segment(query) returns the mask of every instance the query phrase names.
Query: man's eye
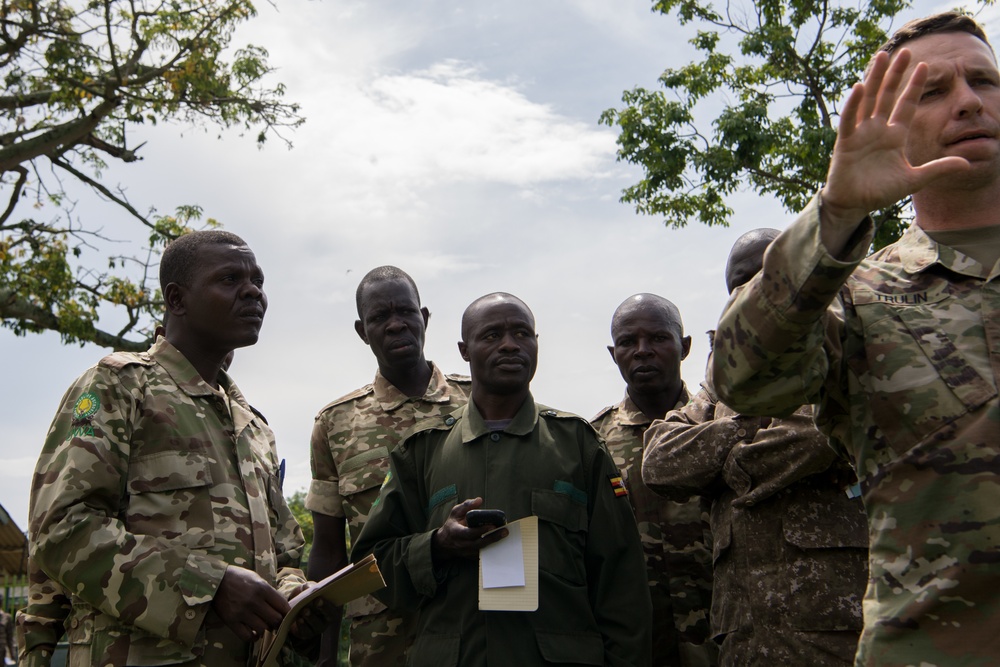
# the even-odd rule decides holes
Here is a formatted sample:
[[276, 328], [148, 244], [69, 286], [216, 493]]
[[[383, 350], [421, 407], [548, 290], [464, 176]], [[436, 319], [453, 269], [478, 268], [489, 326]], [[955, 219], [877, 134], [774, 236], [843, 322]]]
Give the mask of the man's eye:
[[932, 88], [934, 89], [925, 90], [922, 94], [920, 99], [923, 100], [929, 99], [940, 95], [942, 91], [938, 88]]

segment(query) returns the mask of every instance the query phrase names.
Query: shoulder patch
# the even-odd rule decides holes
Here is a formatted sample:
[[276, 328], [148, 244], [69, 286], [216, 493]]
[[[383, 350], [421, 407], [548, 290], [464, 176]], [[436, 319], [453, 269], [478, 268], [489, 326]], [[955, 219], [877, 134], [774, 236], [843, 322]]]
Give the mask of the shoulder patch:
[[118, 351], [108, 355], [100, 360], [99, 366], [110, 368], [115, 370], [119, 370], [130, 365], [135, 365], [150, 366], [154, 364], [151, 356], [146, 352], [139, 353]]
[[457, 383], [462, 384], [471, 384], [471, 377], [469, 376], [458, 374], [446, 374], [445, 377], [448, 381]]
[[318, 414], [320, 414], [333, 407], [364, 397], [373, 393], [374, 389], [373, 383], [369, 383], [354, 391], [332, 401], [323, 407]]
[[624, 497], [628, 496], [628, 492], [621, 475], [619, 474], [609, 476], [609, 481], [615, 497]]

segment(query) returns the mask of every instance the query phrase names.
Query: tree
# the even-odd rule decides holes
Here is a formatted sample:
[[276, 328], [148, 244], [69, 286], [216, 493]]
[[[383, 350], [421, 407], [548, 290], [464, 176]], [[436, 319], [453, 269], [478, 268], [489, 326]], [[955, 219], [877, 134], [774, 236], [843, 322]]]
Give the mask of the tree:
[[[668, 68], [658, 79], [664, 90], [652, 91], [637, 87], [623, 93], [624, 108], [605, 110], [600, 122], [620, 128], [618, 158], [642, 167], [645, 177], [623, 191], [621, 201], [633, 204], [638, 212], [663, 216], [666, 226], [683, 227], [693, 218], [707, 225], [727, 225], [732, 212], [725, 198], [743, 187], [774, 196], [789, 212], [801, 210], [823, 183], [835, 138], [839, 100], [862, 75], [868, 60], [885, 40], [893, 17], [910, 6], [909, 0], [883, 0], [837, 5], [825, 0], [750, 0], [726, 3], [723, 11], [702, 0], [659, 0], [653, 10], [666, 14], [675, 13], [681, 24], [700, 27], [691, 42], [702, 57], [679, 68]], [[874, 246], [878, 248], [898, 238], [907, 220], [908, 200], [873, 214], [877, 227]], [[704, 121], [704, 108], [725, 99], [709, 130]]]
[[[131, 204], [123, 187], [101, 181], [109, 160], [130, 163], [142, 158], [132, 140], [139, 125], [170, 121], [255, 132], [258, 143], [302, 122], [296, 105], [282, 102], [284, 87], [264, 85], [269, 69], [266, 50], [252, 45], [230, 50], [234, 27], [256, 14], [250, 0], [0, 0], [0, 68], [6, 87], [0, 98], [0, 179], [7, 205], [0, 203], [0, 322], [18, 335], [55, 329], [65, 342], [92, 342], [117, 349], [144, 350], [159, 311], [160, 300], [154, 268], [164, 245], [202, 218], [199, 206], [180, 205], [172, 216]], [[89, 256], [105, 250], [110, 240], [100, 223], [80, 218], [70, 185], [92, 189], [100, 198], [125, 211], [140, 227], [143, 251], [110, 254], [105, 265]], [[112, 331], [104, 322], [117, 321]]]

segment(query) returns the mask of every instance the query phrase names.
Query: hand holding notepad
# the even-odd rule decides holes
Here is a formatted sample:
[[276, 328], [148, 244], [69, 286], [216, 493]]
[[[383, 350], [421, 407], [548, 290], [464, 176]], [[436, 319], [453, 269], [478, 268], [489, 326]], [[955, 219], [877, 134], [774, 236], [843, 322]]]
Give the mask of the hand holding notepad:
[[535, 611], [538, 607], [538, 518], [533, 515], [505, 525], [509, 535], [495, 543], [485, 547], [480, 551], [479, 566], [479, 609], [503, 611]]

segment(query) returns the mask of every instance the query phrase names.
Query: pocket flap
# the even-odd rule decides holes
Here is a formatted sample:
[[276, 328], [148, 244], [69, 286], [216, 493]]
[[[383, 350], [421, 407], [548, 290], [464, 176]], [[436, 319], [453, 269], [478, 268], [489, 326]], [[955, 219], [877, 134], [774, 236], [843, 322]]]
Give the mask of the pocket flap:
[[159, 453], [144, 457], [138, 457], [130, 462], [128, 489], [129, 494], [155, 493], [188, 488], [208, 486], [212, 484], [211, 472], [205, 455], [200, 452], [175, 452]]

